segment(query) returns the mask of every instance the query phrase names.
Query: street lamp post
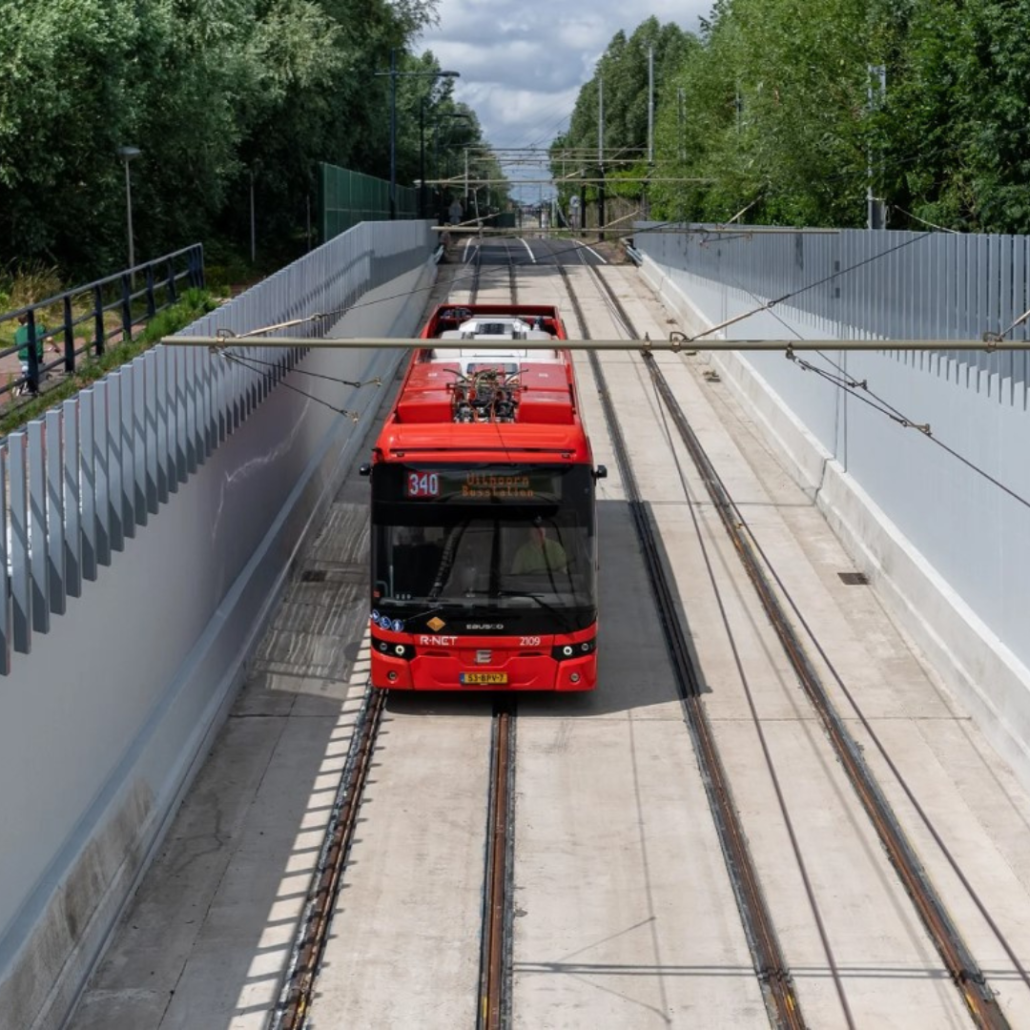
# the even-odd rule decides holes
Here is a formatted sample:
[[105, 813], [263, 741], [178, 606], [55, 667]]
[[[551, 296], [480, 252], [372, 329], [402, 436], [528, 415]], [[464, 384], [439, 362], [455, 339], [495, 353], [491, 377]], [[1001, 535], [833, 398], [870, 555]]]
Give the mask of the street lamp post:
[[397, 70], [396, 63], [396, 48], [391, 48], [390, 70], [374, 73], [376, 77], [389, 75], [391, 81], [390, 96], [390, 174], [389, 193], [390, 215], [391, 220], [396, 218], [397, 213], [396, 194], [396, 84], [398, 76], [440, 78], [459, 78], [461, 73], [446, 70], [427, 72], [402, 72]]
[[130, 269], [135, 267], [131, 191], [131, 179], [129, 167], [130, 162], [139, 156], [141, 152], [139, 148], [132, 146], [122, 146], [117, 149], [117, 154], [124, 161], [126, 192], [127, 217], [128, 259]]
[[419, 110], [419, 212], [420, 218], [425, 219], [426, 215], [425, 204], [425, 151], [424, 118], [425, 95], [421, 95]]

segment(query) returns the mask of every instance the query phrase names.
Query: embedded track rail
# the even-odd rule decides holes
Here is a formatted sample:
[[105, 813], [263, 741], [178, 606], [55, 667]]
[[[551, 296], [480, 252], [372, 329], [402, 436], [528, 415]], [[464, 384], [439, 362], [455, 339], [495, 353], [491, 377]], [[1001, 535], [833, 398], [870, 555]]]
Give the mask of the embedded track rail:
[[515, 740], [515, 710], [513, 701], [499, 700], [495, 705], [493, 717], [483, 907], [478, 1004], [476, 1030], [500, 1030], [510, 1024], [511, 997], [513, 887]]
[[379, 732], [388, 691], [373, 688], [369, 683], [364, 697], [322, 846], [313, 883], [295, 941], [278, 1004], [270, 1024], [271, 1030], [300, 1030], [306, 1025], [315, 983], [328, 937], [332, 915], [339, 895], [343, 873], [354, 836], [358, 814]]
[[[1010, 1026], [982, 972], [928, 875], [868, 765], [857, 742], [848, 731], [761, 563], [757, 543], [753, 542], [748, 526], [691, 426], [653, 355], [643, 355], [656, 389], [692, 459], [777, 636], [808, 699], [819, 716], [837, 756], [932, 941], [976, 1025], [995, 1030]], [[932, 826], [930, 830], [1023, 979], [1030, 983], [1014, 952], [964, 877]], [[590, 269], [631, 338], [637, 338], [637, 330], [613, 288], [597, 269]], [[895, 770], [906, 792], [907, 785]]]
[[[701, 698], [700, 676], [675, 611], [675, 598], [663, 564], [654, 531], [642, 501], [618, 419], [607, 388], [606, 379], [596, 354], [590, 351], [589, 358], [646, 568], [687, 724], [701, 769], [703, 782], [755, 968], [773, 1026], [801, 1030], [805, 1025], [787, 963], [783, 955], [737, 810], [709, 720]], [[590, 338], [586, 321], [565, 267], [559, 265], [583, 338]]]

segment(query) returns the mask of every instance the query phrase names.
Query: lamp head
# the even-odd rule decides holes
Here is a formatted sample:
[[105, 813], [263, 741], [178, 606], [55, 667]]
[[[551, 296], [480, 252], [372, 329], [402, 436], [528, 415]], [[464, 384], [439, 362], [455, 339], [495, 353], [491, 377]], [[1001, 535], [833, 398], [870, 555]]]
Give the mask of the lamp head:
[[117, 148], [117, 152], [118, 156], [127, 162], [132, 160], [141, 155], [141, 151], [139, 148], [132, 146], [122, 146]]

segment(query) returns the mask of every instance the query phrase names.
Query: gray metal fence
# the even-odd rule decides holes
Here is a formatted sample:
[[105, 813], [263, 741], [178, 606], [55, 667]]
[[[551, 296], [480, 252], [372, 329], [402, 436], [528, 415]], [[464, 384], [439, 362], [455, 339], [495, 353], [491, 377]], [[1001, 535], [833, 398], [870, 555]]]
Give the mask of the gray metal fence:
[[[789, 298], [783, 303], [812, 320], [833, 325], [839, 338], [930, 339], [982, 339], [985, 333], [1004, 333], [1030, 306], [1030, 236], [1016, 236], [852, 230], [770, 231], [759, 226], [717, 231], [715, 226], [637, 223], [635, 246], [657, 262], [724, 285], [738, 297], [751, 302]], [[951, 353], [956, 369], [964, 365], [1030, 384], [1030, 354], [970, 352]], [[1030, 325], [1023, 323], [1010, 331], [1010, 338], [1030, 341]], [[911, 355], [898, 354], [898, 360], [912, 361]]]
[[[201, 350], [158, 345], [0, 443], [0, 569], [8, 569], [9, 589], [0, 591], [0, 675], [10, 673], [12, 651], [30, 653], [33, 634], [50, 632], [52, 616], [65, 613], [68, 597], [77, 597], [136, 533], [207, 458], [257, 407], [307, 352], [302, 348], [234, 348], [253, 368]], [[181, 331], [190, 334], [241, 333], [290, 319], [320, 317], [286, 331], [299, 338], [319, 337], [363, 294], [426, 261], [434, 244], [425, 222], [364, 223], [337, 237]]]

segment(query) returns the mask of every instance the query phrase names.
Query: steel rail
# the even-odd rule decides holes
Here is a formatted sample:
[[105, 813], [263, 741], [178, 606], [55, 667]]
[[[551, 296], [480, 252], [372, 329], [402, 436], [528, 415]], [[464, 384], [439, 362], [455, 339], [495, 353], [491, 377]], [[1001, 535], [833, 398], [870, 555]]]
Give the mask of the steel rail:
[[[741, 515], [652, 355], [643, 355], [653, 381], [698, 472], [806, 695], [819, 715], [835, 751], [888, 856], [976, 1025], [993, 1030], [1005, 1030], [1009, 1025], [979, 967], [867, 763], [856, 740], [849, 733], [761, 565], [742, 522]], [[603, 285], [630, 334], [637, 335], [631, 319], [606, 278], [594, 269], [598, 281]]]
[[[776, 1027], [801, 1030], [805, 1025], [786, 960], [780, 947], [773, 923], [702, 698], [700, 678], [676, 613], [676, 605], [653, 530], [638, 489], [621, 429], [597, 355], [589, 354], [591, 366], [642, 553], [685, 716], [701, 772], [702, 780], [753, 962], [770, 1017]], [[588, 333], [586, 320], [565, 269], [559, 264], [576, 317], [584, 334]]]
[[514, 834], [515, 713], [507, 703], [499, 702], [494, 709], [491, 742], [491, 765], [490, 769], [479, 986], [476, 1025], [478, 1030], [500, 1030], [510, 1022], [513, 846]]
[[357, 817], [372, 761], [388, 691], [373, 688], [369, 682], [352, 737], [332, 812], [329, 820], [313, 882], [295, 940], [278, 1003], [270, 1024], [270, 1030], [301, 1030], [308, 1018], [315, 982], [328, 938], [329, 928], [340, 890], [344, 868], [353, 842]]
[[[516, 709], [514, 697], [495, 701], [491, 731], [491, 755], [488, 794], [480, 962], [476, 1019], [477, 1030], [501, 1030], [510, 1023], [511, 989], [514, 817], [515, 734]], [[508, 248], [511, 302], [517, 303], [514, 261]]]

